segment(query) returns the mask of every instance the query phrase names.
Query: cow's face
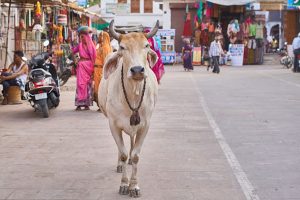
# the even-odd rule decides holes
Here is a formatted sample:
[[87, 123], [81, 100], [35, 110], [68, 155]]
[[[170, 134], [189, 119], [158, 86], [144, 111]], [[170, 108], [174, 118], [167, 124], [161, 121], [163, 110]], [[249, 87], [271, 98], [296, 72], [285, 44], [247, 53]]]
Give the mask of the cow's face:
[[149, 64], [151, 65], [154, 62], [156, 62], [157, 57], [156, 53], [151, 50], [150, 45], [148, 41], [143, 33], [128, 33], [130, 34], [122, 35], [120, 40], [118, 54], [123, 57], [123, 61], [124, 73], [127, 73], [127, 77], [134, 80], [139, 81], [143, 80], [146, 76], [147, 77], [150, 69]]
[[150, 45], [147, 39], [151, 36], [150, 33], [153, 35], [155, 34], [158, 28], [158, 22], [155, 30], [147, 34], [141, 33], [136, 33], [136, 32], [125, 34], [119, 34], [114, 31], [113, 26], [113, 21], [110, 26], [110, 31], [113, 37], [119, 41], [119, 49], [114, 55], [109, 57], [106, 61], [104, 68], [104, 78], [108, 78], [109, 74], [114, 71], [113, 67], [117, 67], [116, 63], [117, 63], [119, 59], [122, 59], [123, 69], [124, 76], [135, 81], [141, 81], [148, 76], [148, 73], [150, 73], [150, 67], [154, 66], [158, 59], [157, 55], [150, 47]]

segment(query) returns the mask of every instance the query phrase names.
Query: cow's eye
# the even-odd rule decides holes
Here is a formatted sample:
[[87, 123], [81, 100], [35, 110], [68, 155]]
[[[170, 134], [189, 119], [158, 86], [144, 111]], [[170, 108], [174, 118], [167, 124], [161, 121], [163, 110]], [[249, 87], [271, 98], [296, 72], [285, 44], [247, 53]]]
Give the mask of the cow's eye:
[[121, 46], [120, 47], [121, 50], [125, 50], [125, 47]]
[[151, 46], [148, 44], [146, 44], [145, 48], [149, 48]]

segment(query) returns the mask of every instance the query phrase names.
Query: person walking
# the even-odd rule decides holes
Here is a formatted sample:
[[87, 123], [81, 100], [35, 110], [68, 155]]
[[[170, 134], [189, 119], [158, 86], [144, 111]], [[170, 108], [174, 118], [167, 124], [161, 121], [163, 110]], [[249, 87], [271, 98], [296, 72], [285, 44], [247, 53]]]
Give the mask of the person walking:
[[299, 60], [298, 56], [300, 55], [300, 32], [297, 37], [295, 37], [292, 44], [294, 55], [294, 67], [293, 71], [296, 72], [300, 72], [299, 64]]
[[220, 73], [219, 62], [221, 54], [223, 54], [223, 52], [220, 41], [219, 40], [219, 36], [216, 36], [214, 41], [212, 42], [211, 43], [209, 51], [209, 55], [212, 59], [213, 60], [213, 64], [214, 68], [213, 69], [213, 73]]
[[185, 40], [185, 44], [183, 48], [182, 49], [182, 55], [184, 70], [187, 71], [193, 70], [192, 59], [192, 52], [193, 48], [190, 43], [190, 40]]
[[72, 49], [73, 54], [80, 52], [79, 53], [80, 59], [78, 63], [76, 71], [77, 83], [76, 93], [75, 100], [75, 106], [77, 106], [76, 110], [79, 111], [83, 106], [85, 111], [86, 110], [90, 110], [89, 106], [93, 106], [92, 87], [92, 76], [94, 69], [94, 65], [96, 57], [96, 50], [93, 42], [91, 37], [89, 35], [89, 29], [87, 26], [83, 26], [78, 29], [80, 40], [79, 45], [73, 48]]
[[[94, 68], [94, 100], [97, 104], [98, 106], [98, 91], [100, 84], [100, 83], [102, 76], [103, 67], [105, 59], [108, 55], [108, 54], [112, 52], [112, 48], [110, 44], [110, 37], [108, 33], [104, 31], [101, 31], [98, 38], [98, 43], [96, 47], [97, 56], [96, 57]], [[100, 111], [100, 109], [97, 110]]]

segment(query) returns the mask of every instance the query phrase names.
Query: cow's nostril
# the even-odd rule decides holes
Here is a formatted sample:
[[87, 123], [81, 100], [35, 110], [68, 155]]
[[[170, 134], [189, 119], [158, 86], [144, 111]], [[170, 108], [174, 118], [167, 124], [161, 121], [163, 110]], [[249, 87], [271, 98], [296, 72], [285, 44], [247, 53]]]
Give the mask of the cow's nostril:
[[133, 73], [143, 73], [144, 72], [144, 68], [140, 66], [135, 66], [133, 67], [129, 70]]

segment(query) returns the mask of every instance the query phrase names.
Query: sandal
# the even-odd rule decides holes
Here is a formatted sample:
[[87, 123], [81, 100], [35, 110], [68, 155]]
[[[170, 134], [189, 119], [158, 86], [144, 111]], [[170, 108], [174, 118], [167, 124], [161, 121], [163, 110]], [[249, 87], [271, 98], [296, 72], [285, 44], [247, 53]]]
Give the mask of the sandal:
[[7, 105], [8, 103], [8, 101], [6, 97], [5, 96], [1, 104], [2, 105]]
[[78, 107], [74, 110], [77, 111], [81, 111], [81, 107], [80, 106], [76, 106]]
[[89, 110], [91, 109], [87, 106], [85, 106], [84, 110]]

